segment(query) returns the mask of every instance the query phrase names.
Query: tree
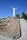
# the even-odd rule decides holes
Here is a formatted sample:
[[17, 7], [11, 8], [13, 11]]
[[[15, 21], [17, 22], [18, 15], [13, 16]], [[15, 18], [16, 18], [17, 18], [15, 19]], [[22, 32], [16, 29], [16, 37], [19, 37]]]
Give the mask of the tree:
[[15, 16], [19, 18], [21, 16], [19, 14], [15, 14], [17, 15]]
[[22, 18], [24, 18], [25, 14], [25, 12], [22, 12]]
[[27, 14], [24, 12], [22, 12], [22, 17], [20, 18], [23, 18], [27, 20]]
[[27, 14], [25, 14], [24, 19], [26, 19], [27, 21]]

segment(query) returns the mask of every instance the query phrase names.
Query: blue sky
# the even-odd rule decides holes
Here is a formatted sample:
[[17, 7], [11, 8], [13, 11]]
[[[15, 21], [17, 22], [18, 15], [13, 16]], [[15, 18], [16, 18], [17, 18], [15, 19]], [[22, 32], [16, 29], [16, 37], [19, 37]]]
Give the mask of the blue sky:
[[16, 13], [21, 15], [22, 11], [23, 12], [27, 13], [27, 0], [0, 0], [0, 18], [7, 17], [8, 16], [12, 16], [12, 11], [11, 7], [17, 7]]

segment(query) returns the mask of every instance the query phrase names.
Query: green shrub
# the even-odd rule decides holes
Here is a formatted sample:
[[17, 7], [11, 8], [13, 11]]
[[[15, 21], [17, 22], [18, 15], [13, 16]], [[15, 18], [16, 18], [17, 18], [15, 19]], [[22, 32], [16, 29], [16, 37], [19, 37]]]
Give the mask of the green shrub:
[[24, 20], [25, 18], [27, 21], [27, 14], [25, 14], [24, 16]]
[[27, 20], [27, 15], [24, 11], [22, 14], [22, 17], [20, 18], [23, 18]]
[[21, 16], [18, 14], [16, 14], [16, 17], [19, 18]]

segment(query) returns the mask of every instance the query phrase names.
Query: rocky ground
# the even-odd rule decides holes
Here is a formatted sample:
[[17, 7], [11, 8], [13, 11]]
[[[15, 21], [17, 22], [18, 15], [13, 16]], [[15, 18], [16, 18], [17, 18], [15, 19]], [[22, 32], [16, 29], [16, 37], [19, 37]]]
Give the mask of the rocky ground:
[[[17, 40], [27, 40], [27, 20], [24, 19], [20, 19], [20, 24], [21, 24], [21, 37], [18, 39]], [[8, 38], [2, 35], [0, 35], [0, 40], [13, 40], [13, 39], [10, 39], [10, 37]], [[15, 39], [16, 40], [16, 39]]]
[[10, 20], [8, 17], [7, 19], [3, 20], [5, 19], [0, 20], [0, 35], [4, 36], [5, 37], [16, 38], [14, 37], [15, 35], [17, 39], [17, 35], [18, 36], [20, 31], [19, 30], [19, 20], [14, 18], [10, 18]]

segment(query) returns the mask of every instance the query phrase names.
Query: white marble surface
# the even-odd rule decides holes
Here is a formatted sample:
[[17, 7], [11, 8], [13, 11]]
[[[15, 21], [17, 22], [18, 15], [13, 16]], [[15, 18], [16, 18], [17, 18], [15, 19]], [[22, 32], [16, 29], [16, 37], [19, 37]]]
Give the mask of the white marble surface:
[[21, 26], [22, 36], [17, 40], [27, 40], [27, 21], [23, 19], [20, 19]]

